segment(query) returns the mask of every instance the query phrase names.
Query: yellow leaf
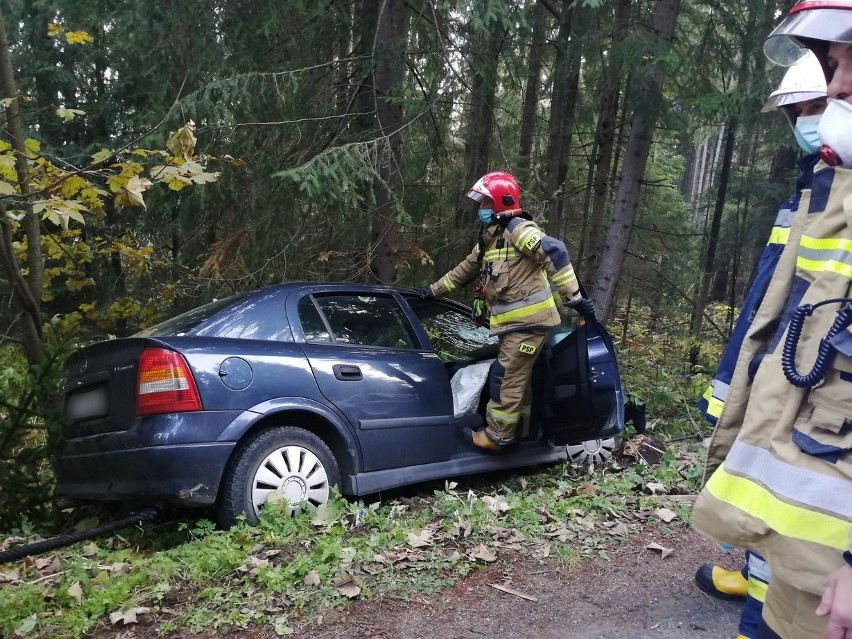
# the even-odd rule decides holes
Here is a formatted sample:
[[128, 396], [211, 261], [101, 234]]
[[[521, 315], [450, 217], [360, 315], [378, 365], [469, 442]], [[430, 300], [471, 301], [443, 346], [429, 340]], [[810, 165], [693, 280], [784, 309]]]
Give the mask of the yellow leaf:
[[91, 156], [92, 162], [97, 163], [103, 161], [112, 156], [112, 151], [108, 149], [104, 148], [99, 151]]
[[13, 97], [9, 97], [1, 99], [0, 100], [0, 104], [3, 108], [7, 108], [14, 102], [15, 98]]
[[183, 176], [174, 176], [174, 177], [164, 181], [168, 184], [169, 188], [174, 191], [178, 191], [188, 186], [191, 186], [192, 182], [191, 180]]
[[210, 183], [215, 181], [219, 178], [220, 174], [219, 172], [214, 172], [210, 173], [202, 172], [192, 177], [192, 181], [197, 184], [203, 184]]
[[65, 33], [65, 38], [68, 44], [85, 44], [93, 42], [93, 37], [85, 31], [69, 31]]
[[78, 109], [70, 109], [62, 107], [56, 108], [56, 114], [60, 117], [66, 122], [73, 120], [76, 116], [85, 114], [85, 111]]
[[125, 187], [129, 201], [132, 206], [141, 206], [144, 210], [146, 207], [142, 194], [147, 188], [151, 186], [151, 182], [145, 178], [141, 178], [137, 175], [132, 176]]
[[0, 181], [0, 195], [13, 195], [17, 193], [17, 192], [14, 186], [4, 181]]
[[40, 153], [40, 143], [38, 140], [31, 138], [27, 138], [25, 141], [25, 148], [29, 157], [32, 157]]
[[48, 23], [47, 34], [50, 37], [55, 37], [62, 34], [64, 32], [64, 28], [61, 24], [53, 23]]
[[191, 159], [194, 152], [196, 141], [194, 134], [195, 123], [191, 120], [171, 135], [166, 144], [166, 148], [176, 157], [189, 161]]

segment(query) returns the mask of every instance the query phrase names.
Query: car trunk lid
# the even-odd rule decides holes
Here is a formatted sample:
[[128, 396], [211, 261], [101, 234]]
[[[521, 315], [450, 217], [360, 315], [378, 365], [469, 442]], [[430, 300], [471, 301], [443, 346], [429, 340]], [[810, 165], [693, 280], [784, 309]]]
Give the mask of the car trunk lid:
[[123, 338], [96, 343], [78, 350], [67, 359], [65, 370], [65, 412], [67, 420], [65, 438], [74, 438], [125, 430], [133, 423], [136, 413], [136, 393], [139, 359], [149, 340], [138, 338]]

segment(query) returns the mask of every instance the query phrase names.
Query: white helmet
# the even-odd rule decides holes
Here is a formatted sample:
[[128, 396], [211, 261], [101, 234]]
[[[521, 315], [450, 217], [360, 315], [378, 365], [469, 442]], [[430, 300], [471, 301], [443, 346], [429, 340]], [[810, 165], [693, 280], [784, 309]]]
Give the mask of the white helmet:
[[767, 112], [777, 108], [792, 105], [797, 103], [826, 97], [827, 87], [821, 64], [816, 56], [808, 50], [806, 55], [789, 67], [777, 89], [771, 93], [760, 112]]

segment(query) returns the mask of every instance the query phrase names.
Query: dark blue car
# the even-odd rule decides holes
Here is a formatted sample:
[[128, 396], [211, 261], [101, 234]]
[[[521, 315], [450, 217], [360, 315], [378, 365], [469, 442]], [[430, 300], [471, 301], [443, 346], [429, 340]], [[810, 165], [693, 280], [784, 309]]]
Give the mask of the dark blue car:
[[[227, 527], [243, 514], [252, 522], [267, 499], [285, 500], [290, 511], [326, 502], [334, 485], [345, 495], [362, 495], [426, 480], [566, 460], [568, 445], [620, 434], [624, 423], [623, 396], [612, 342], [603, 327], [595, 320], [554, 328], [534, 371], [532, 417], [523, 427], [521, 441], [498, 457], [473, 450], [462, 436], [462, 428], [483, 426], [484, 407], [497, 374], [487, 363], [496, 357], [496, 339], [472, 322], [468, 307], [446, 299], [423, 299], [412, 289], [350, 284], [288, 283], [216, 301], [162, 323], [135, 336], [96, 343], [73, 353], [66, 365], [66, 429], [57, 465], [58, 496], [87, 500], [136, 499], [215, 507], [219, 523]], [[476, 395], [460, 407], [460, 391]]]

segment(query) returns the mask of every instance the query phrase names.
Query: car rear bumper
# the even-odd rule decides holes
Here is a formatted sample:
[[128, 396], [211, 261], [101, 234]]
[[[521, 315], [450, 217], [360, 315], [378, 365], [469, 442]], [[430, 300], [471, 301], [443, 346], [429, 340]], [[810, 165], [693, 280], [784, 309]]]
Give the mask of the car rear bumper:
[[141, 498], [188, 505], [209, 505], [214, 503], [226, 465], [236, 445], [234, 441], [216, 441], [218, 436], [240, 412], [223, 411], [219, 413], [205, 412], [146, 417], [136, 420], [131, 428], [126, 431], [65, 440], [56, 464], [57, 496], [68, 498], [102, 500]]
[[57, 464], [57, 494], [62, 497], [100, 500], [123, 499], [135, 497], [191, 505], [209, 505], [215, 502], [223, 472], [235, 444], [231, 443], [149, 448], [60, 458]]

